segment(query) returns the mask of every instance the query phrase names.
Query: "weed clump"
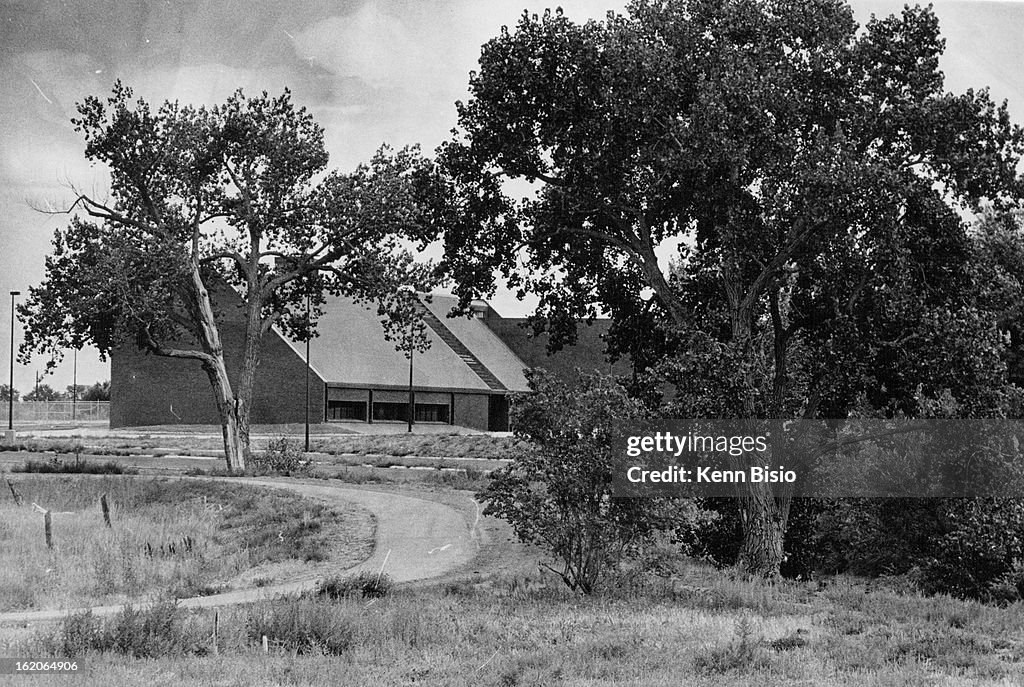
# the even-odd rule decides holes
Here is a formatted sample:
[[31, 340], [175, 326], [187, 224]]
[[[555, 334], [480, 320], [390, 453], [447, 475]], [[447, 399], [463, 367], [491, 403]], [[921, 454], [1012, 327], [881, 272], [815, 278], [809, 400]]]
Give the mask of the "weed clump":
[[726, 673], [730, 672], [751, 673], [767, 667], [770, 663], [770, 658], [760, 639], [755, 637], [753, 623], [747, 615], [743, 615], [736, 623], [734, 637], [727, 645], [710, 649], [698, 654], [695, 658], [694, 665], [697, 671], [707, 673]]
[[254, 470], [259, 471], [275, 472], [287, 475], [299, 471], [305, 467], [302, 450], [286, 436], [281, 436], [269, 441], [266, 451], [253, 454], [250, 460], [251, 466]]
[[130, 605], [125, 606], [120, 613], [107, 620], [97, 617], [89, 610], [69, 615], [49, 634], [37, 636], [38, 646], [49, 655], [73, 658], [89, 652], [110, 652], [134, 658], [155, 658], [165, 656], [204, 653], [204, 649], [187, 622], [187, 612], [173, 601], [162, 601], [140, 610]]
[[387, 596], [393, 588], [393, 582], [388, 575], [363, 572], [355, 575], [337, 576], [323, 580], [317, 585], [316, 592], [317, 596], [333, 599], [349, 598], [355, 596], [374, 599]]
[[69, 474], [134, 475], [139, 473], [136, 468], [119, 464], [113, 461], [109, 461], [102, 463], [83, 460], [76, 454], [74, 461], [64, 461], [56, 456], [49, 460], [28, 460], [19, 466], [12, 467], [12, 472], [22, 473]]
[[253, 606], [246, 618], [246, 636], [251, 643], [258, 644], [264, 636], [274, 647], [296, 655], [342, 655], [354, 645], [354, 633], [350, 624], [340, 617], [333, 607], [310, 600], [285, 600]]

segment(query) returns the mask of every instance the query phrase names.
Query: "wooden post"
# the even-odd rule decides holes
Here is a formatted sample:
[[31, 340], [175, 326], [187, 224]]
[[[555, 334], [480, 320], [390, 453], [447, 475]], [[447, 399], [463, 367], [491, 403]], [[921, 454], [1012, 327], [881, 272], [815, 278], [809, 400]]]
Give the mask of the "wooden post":
[[213, 637], [213, 644], [212, 648], [214, 657], [215, 656], [219, 655], [219, 644], [218, 640], [219, 630], [219, 608], [215, 608], [214, 614]]
[[105, 523], [108, 528], [111, 528], [111, 523], [110, 512], [106, 494], [104, 493], [101, 497], [100, 502], [103, 515]]
[[44, 524], [46, 544], [49, 549], [53, 549], [52, 532], [52, 525], [51, 514], [49, 510], [44, 512]]
[[262, 645], [263, 651], [265, 654], [269, 653], [269, 647], [268, 638], [265, 634], [262, 637]]
[[8, 478], [7, 483], [14, 499], [16, 505], [22, 505], [22, 501], [21, 497], [16, 490], [14, 484]]

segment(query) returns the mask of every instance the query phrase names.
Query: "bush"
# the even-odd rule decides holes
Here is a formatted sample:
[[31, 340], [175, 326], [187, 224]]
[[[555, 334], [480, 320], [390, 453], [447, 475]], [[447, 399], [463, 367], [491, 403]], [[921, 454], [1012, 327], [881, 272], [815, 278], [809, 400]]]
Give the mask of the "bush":
[[362, 572], [355, 575], [328, 578], [318, 583], [315, 595], [332, 599], [346, 598], [358, 595], [363, 598], [380, 598], [389, 594], [393, 586], [391, 578], [385, 574], [376, 574], [368, 572]]
[[49, 460], [27, 460], [22, 465], [13, 467], [11, 472], [54, 474], [119, 474], [134, 475], [139, 473], [135, 467], [121, 465], [113, 461], [102, 463], [82, 460], [76, 455], [74, 462], [64, 462], [56, 456]]
[[[848, 573], [875, 578], [906, 576], [920, 591], [1005, 603], [1024, 598], [1024, 502], [1018, 499], [982, 498], [919, 499], [903, 498], [864, 498], [860, 499], [794, 499], [785, 547], [788, 558], [782, 567], [785, 575], [809, 577], [815, 573]], [[740, 525], [725, 501], [705, 504], [721, 511], [721, 518], [711, 525], [692, 529], [684, 538], [684, 550], [701, 553], [717, 565], [732, 561], [731, 544]]]
[[754, 628], [748, 616], [744, 615], [736, 622], [734, 639], [725, 646], [702, 651], [695, 656], [694, 665], [697, 671], [705, 673], [725, 673], [734, 672], [749, 673], [761, 670], [770, 665], [770, 658], [763, 646], [760, 638], [754, 636]]
[[286, 436], [282, 436], [270, 440], [266, 451], [253, 454], [250, 461], [255, 470], [277, 472], [286, 474], [298, 471], [304, 467], [302, 450]]
[[252, 607], [246, 618], [246, 635], [251, 642], [259, 643], [265, 635], [271, 643], [287, 652], [299, 655], [341, 655], [353, 646], [354, 632], [349, 622], [340, 616], [337, 608], [309, 599], [284, 599]]
[[572, 386], [539, 369], [528, 374], [531, 392], [514, 398], [511, 421], [517, 437], [525, 441], [523, 451], [512, 463], [492, 473], [489, 485], [477, 497], [488, 504], [484, 512], [507, 520], [521, 541], [542, 545], [560, 561], [561, 570], [556, 571], [570, 588], [589, 594], [609, 567], [614, 566], [635, 542], [661, 525], [659, 499], [611, 499], [611, 481], [614, 452], [611, 445], [617, 426], [643, 417], [642, 407], [612, 378], [601, 374], [581, 374]]
[[120, 613], [106, 620], [94, 616], [91, 611], [72, 614], [64, 618], [53, 633], [38, 638], [40, 646], [48, 655], [71, 658], [90, 652], [111, 652], [135, 658], [154, 658], [163, 656], [202, 653], [204, 649], [188, 630], [186, 622], [187, 612], [173, 601], [157, 602], [146, 609], [137, 609], [130, 605], [125, 606]]

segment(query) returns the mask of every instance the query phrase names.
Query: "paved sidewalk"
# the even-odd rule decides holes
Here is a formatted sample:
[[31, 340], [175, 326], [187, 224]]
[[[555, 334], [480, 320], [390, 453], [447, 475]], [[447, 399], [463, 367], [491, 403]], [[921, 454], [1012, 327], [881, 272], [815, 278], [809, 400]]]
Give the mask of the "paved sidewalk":
[[[374, 552], [366, 561], [338, 573], [385, 572], [397, 583], [438, 577], [463, 565], [475, 556], [480, 546], [479, 516], [471, 523], [456, 509], [436, 502], [400, 494], [355, 489], [342, 486], [309, 484], [283, 480], [242, 478], [215, 478], [221, 480], [290, 490], [329, 503], [354, 503], [370, 510], [376, 519], [376, 539]], [[313, 589], [321, 578], [310, 575], [287, 583], [263, 588], [238, 590], [202, 597], [180, 600], [182, 606], [193, 608], [206, 608], [245, 603]], [[58, 620], [73, 612], [87, 609], [69, 609], [0, 613], [0, 625], [21, 624]], [[91, 607], [95, 615], [111, 615], [121, 612], [123, 604]]]

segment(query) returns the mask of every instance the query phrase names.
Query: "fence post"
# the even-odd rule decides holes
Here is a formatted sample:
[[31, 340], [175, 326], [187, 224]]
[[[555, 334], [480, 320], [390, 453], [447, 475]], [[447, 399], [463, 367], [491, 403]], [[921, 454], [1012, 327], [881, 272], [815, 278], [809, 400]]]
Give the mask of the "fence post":
[[219, 608], [215, 608], [214, 612], [213, 635], [213, 644], [212, 648], [214, 657], [215, 656], [219, 655], [219, 644], [218, 640], [219, 630]]
[[103, 515], [105, 523], [108, 528], [111, 528], [111, 523], [110, 512], [106, 492], [101, 497], [100, 502]]
[[8, 478], [7, 483], [14, 499], [16, 505], [21, 507], [22, 501], [21, 497], [17, 492], [13, 483]]
[[52, 534], [52, 522], [50, 510], [46, 510], [44, 514], [44, 523], [46, 544], [49, 549], [53, 549]]

